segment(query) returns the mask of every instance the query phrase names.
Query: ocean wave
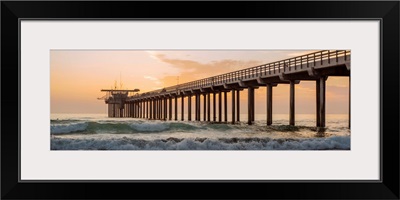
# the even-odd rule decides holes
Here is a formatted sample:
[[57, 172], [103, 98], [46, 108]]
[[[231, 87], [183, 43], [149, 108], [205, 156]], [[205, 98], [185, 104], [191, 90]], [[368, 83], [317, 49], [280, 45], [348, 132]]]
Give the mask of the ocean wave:
[[185, 138], [174, 138], [150, 140], [132, 139], [126, 137], [120, 138], [105, 139], [101, 138], [80, 139], [72, 138], [61, 138], [53, 137], [51, 140], [51, 149], [54, 150], [350, 150], [350, 136], [334, 136], [334, 137], [324, 138], [296, 139], [282, 139], [260, 138], [223, 138], [219, 139], [201, 138]]
[[88, 126], [88, 122], [80, 122], [76, 123], [60, 124], [52, 124], [50, 128], [50, 133], [53, 134], [71, 133], [74, 132], [81, 132], [86, 130]]
[[[201, 129], [206, 129], [207, 127], [198, 126], [185, 123], [181, 123], [173, 122], [169, 123], [163, 122], [142, 122], [137, 122], [77, 122], [70, 123], [72, 122], [56, 123], [52, 123], [50, 129], [51, 134], [56, 134], [79, 133], [125, 133], [153, 133], [169, 131], [177, 132], [182, 131], [187, 131]], [[215, 127], [212, 125], [210, 125], [216, 129], [220, 129], [219, 127]]]
[[[222, 133], [226, 134], [233, 133], [254, 134], [273, 133], [282, 133], [283, 136], [292, 135], [298, 135], [300, 138], [306, 135], [310, 136], [319, 131], [316, 127], [302, 126], [277, 125], [267, 126], [264, 124], [257, 124], [250, 126], [244, 123], [236, 124], [205, 122], [186, 122], [139, 120], [132, 120], [130, 121], [100, 121], [96, 122], [92, 121], [64, 121], [61, 123], [51, 123], [50, 132], [52, 134], [104, 134], [135, 134], [139, 133], [144, 134], [171, 133]], [[349, 135], [349, 131], [345, 129], [341, 130], [328, 128], [323, 130], [321, 136], [340, 135]], [[338, 134], [343, 132], [345, 134]]]

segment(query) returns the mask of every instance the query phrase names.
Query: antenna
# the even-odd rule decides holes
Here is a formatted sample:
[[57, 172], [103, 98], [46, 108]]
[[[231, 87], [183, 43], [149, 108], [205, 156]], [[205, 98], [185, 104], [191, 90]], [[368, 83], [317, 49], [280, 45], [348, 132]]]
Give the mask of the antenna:
[[179, 85], [179, 76], [177, 76], [177, 85]]
[[123, 89], [123, 85], [121, 75], [121, 71], [120, 74], [120, 89], [122, 90]]

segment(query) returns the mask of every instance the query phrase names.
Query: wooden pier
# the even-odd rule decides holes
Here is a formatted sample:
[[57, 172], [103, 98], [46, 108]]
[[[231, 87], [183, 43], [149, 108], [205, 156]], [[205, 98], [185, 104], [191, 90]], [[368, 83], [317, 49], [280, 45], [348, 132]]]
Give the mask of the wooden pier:
[[[342, 76], [349, 77], [349, 91], [350, 89], [350, 62], [351, 54], [350, 50], [324, 50], [304, 55], [240, 70], [198, 80], [144, 93], [129, 96], [129, 90], [121, 91], [101, 90], [110, 93], [110, 97], [105, 100], [108, 105], [108, 117], [124, 117], [143, 118], [157, 120], [178, 120], [178, 102], [180, 97], [181, 103], [181, 120], [185, 121], [184, 110], [185, 110], [184, 99], [187, 98], [187, 120], [192, 121], [192, 99], [194, 104], [194, 108], [195, 121], [199, 121], [228, 122], [228, 118], [233, 123], [240, 121], [240, 92], [246, 89], [248, 91], [247, 122], [250, 125], [254, 123], [255, 117], [255, 90], [262, 86], [267, 88], [266, 106], [267, 108], [266, 117], [268, 126], [273, 123], [272, 114], [272, 103], [273, 88], [279, 84], [290, 84], [290, 90], [289, 96], [290, 100], [289, 125], [295, 125], [295, 86], [302, 81], [314, 81], [316, 84], [316, 92], [315, 96], [316, 104], [316, 127], [325, 127], [326, 115], [325, 109], [326, 105], [326, 81], [329, 76]], [[230, 118], [228, 115], [227, 108], [227, 95], [230, 91], [232, 95], [231, 103], [232, 109]], [[203, 119], [201, 119], [201, 99], [203, 99]], [[350, 126], [350, 103], [349, 105], [349, 128]], [[211, 97], [212, 96], [212, 117], [211, 119]], [[224, 106], [222, 110], [222, 102], [224, 102]], [[174, 112], [172, 112], [174, 106]]]

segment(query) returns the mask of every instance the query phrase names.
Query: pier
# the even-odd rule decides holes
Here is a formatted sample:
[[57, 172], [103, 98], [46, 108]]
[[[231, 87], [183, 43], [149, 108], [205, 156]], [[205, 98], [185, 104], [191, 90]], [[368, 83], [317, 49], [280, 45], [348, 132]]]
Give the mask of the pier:
[[[351, 50], [323, 50], [287, 59], [269, 63], [193, 81], [139, 94], [139, 93], [129, 96], [129, 92], [138, 92], [138, 89], [134, 90], [100, 90], [108, 93], [105, 102], [108, 106], [108, 117], [123, 117], [142, 118], [156, 120], [185, 120], [185, 97], [187, 100], [187, 115], [186, 120], [192, 121], [192, 102], [194, 106], [195, 121], [220, 122], [228, 123], [228, 119], [234, 124], [240, 121], [240, 92], [247, 89], [247, 98], [248, 100], [247, 111], [248, 116], [246, 120], [249, 125], [253, 124], [255, 119], [255, 90], [261, 87], [267, 87], [266, 105], [267, 109], [266, 114], [267, 125], [273, 125], [272, 113], [273, 103], [273, 88], [280, 84], [290, 84], [289, 100], [290, 99], [289, 125], [295, 125], [295, 87], [302, 81], [311, 81], [315, 82], [316, 88], [315, 98], [316, 104], [316, 127], [325, 127], [326, 123], [326, 81], [329, 76], [340, 76], [349, 77], [349, 95], [350, 93], [350, 66]], [[227, 110], [228, 101], [227, 94], [231, 92], [231, 112], [229, 117]], [[181, 119], [178, 119], [178, 101], [181, 101]], [[349, 129], [350, 127], [350, 102], [349, 104]], [[203, 112], [203, 118], [201, 118], [201, 112]], [[203, 109], [200, 108], [203, 102]], [[213, 108], [211, 111], [211, 102]]]

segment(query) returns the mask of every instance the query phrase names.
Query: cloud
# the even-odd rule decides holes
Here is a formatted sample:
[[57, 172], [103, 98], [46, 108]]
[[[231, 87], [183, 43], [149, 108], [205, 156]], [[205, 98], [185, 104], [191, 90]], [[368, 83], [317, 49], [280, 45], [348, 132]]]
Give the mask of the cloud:
[[316, 52], [314, 51], [305, 51], [307, 52], [302, 52], [288, 53], [287, 56], [290, 57], [295, 57], [304, 55], [309, 53]]
[[[245, 61], [235, 60], [229, 59], [204, 63], [199, 62], [187, 59], [181, 59], [169, 58], [163, 54], [156, 54], [157, 59], [162, 62], [167, 64], [174, 68], [178, 69], [180, 71], [179, 78], [179, 83], [183, 83], [208, 77], [233, 71], [250, 67], [255, 66], [261, 64], [261, 61], [252, 60], [250, 61]], [[167, 76], [161, 79], [167, 86], [176, 85], [177, 83], [177, 76]]]
[[150, 80], [154, 81], [159, 80], [157, 78], [150, 76], [144, 76], [144, 78]]
[[158, 53], [154, 51], [145, 51], [149, 56], [151, 58], [155, 60], [160, 62], [160, 61], [157, 56]]
[[156, 84], [159, 85], [163, 84], [162, 83], [158, 78], [146, 75], [145, 77], [144, 75], [144, 78], [152, 81]]

